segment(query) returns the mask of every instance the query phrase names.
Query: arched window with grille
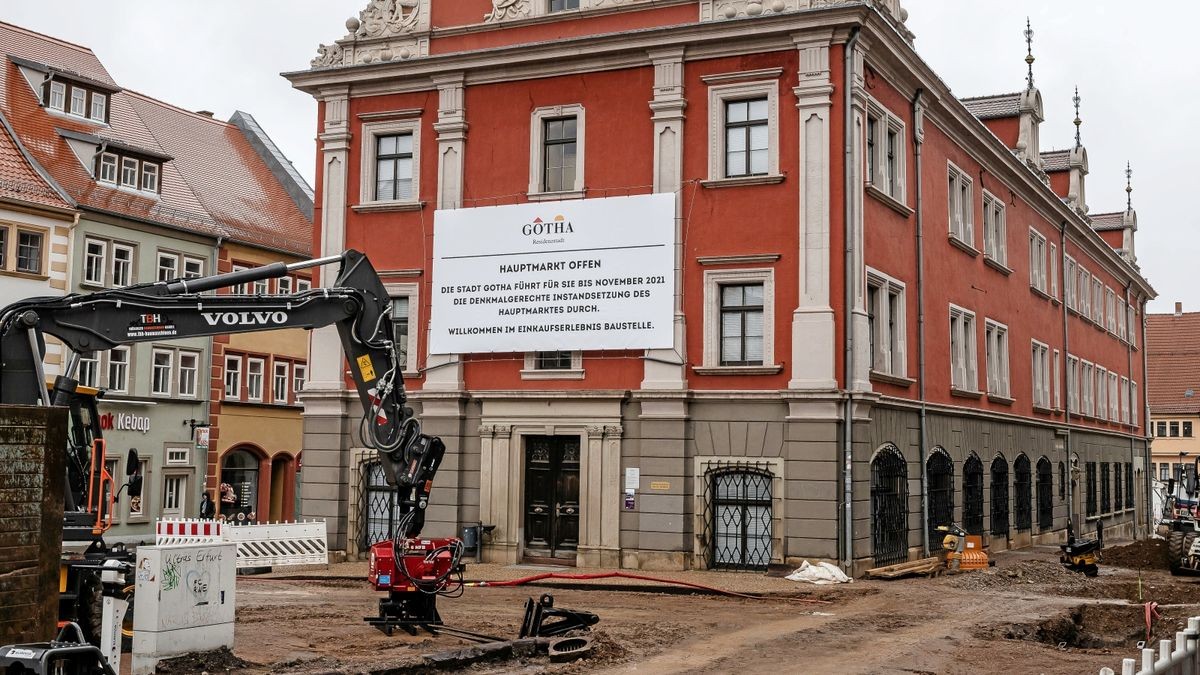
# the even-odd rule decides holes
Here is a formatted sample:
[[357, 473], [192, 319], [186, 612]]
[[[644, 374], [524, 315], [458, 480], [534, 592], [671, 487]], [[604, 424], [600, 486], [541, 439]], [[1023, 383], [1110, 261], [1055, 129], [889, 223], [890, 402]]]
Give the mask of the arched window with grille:
[[1053, 529], [1053, 472], [1051, 462], [1044, 456], [1039, 459], [1037, 466], [1037, 501], [1039, 529], [1044, 532]]
[[945, 533], [937, 531], [939, 525], [949, 525], [953, 522], [954, 502], [954, 475], [953, 464], [949, 456], [943, 448], [936, 446], [926, 461], [929, 499], [928, 516], [928, 527], [930, 534], [930, 552], [941, 550], [941, 543]]
[[710, 561], [714, 569], [766, 570], [772, 559], [772, 475], [764, 471], [737, 468], [714, 471], [709, 474], [712, 503], [711, 514]]
[[907, 559], [908, 528], [907, 523], [907, 469], [904, 457], [895, 445], [889, 443], [881, 448], [871, 462], [872, 541], [874, 562], [879, 566], [897, 563]]
[[984, 522], [984, 474], [982, 462], [975, 453], [971, 453], [964, 464], [963, 475], [963, 519], [962, 526], [969, 534], [983, 534]]
[[377, 460], [365, 462], [361, 465], [362, 476], [360, 501], [361, 515], [359, 521], [359, 540], [361, 550], [365, 551], [378, 542], [392, 538], [395, 527], [399, 519], [398, 506], [396, 502], [396, 489], [387, 485], [382, 464]]
[[1032, 530], [1032, 497], [1031, 464], [1029, 458], [1022, 452], [1016, 458], [1013, 465], [1014, 481], [1013, 502], [1013, 517], [1016, 530], [1023, 531]]
[[1007, 536], [1009, 531], [1009, 501], [1008, 466], [1004, 456], [998, 453], [991, 463], [991, 507], [990, 511], [991, 519], [991, 535], [996, 536]]

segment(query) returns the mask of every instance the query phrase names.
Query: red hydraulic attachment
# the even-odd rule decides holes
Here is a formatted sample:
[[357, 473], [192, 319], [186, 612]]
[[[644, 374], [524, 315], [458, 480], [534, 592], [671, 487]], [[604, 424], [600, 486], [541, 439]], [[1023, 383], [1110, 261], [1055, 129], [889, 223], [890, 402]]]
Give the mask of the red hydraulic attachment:
[[379, 616], [364, 618], [369, 623], [390, 636], [396, 626], [415, 636], [418, 627], [433, 632], [432, 626], [442, 626], [442, 621], [435, 605], [436, 595], [456, 595], [461, 592], [464, 567], [461, 562], [463, 542], [456, 538], [399, 538], [375, 543], [370, 550], [368, 579], [377, 591], [388, 591], [388, 597], [379, 599]]

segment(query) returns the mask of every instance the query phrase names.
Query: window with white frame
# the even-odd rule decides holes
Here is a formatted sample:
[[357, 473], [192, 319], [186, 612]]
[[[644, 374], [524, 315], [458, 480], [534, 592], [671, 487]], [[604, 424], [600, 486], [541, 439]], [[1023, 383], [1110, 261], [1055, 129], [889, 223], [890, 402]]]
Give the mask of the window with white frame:
[[986, 351], [988, 391], [990, 395], [1006, 398], [1010, 397], [1010, 382], [1007, 326], [990, 320], [985, 320], [985, 347]]
[[159, 183], [159, 166], [151, 162], [142, 162], [142, 175], [141, 190], [149, 192], [157, 192]]
[[100, 360], [96, 352], [82, 352], [80, 355], [76, 377], [77, 382], [81, 385], [95, 388], [99, 386], [99, 376]]
[[241, 397], [241, 369], [242, 360], [240, 356], [231, 355], [227, 355], [224, 360], [224, 398], [227, 400], [239, 400]]
[[744, 179], [779, 176], [779, 147], [778, 80], [709, 85], [709, 127], [710, 133], [709, 180]]
[[[230, 293], [238, 295], [247, 295], [250, 288], [248, 283], [243, 282], [230, 287]], [[232, 264], [231, 271], [234, 272], [244, 271], [250, 269], [249, 266], [240, 264]]]
[[579, 9], [579, 0], [548, 0], [548, 11], [552, 13], [562, 11]]
[[179, 255], [174, 253], [160, 251], [157, 255], [157, 281], [168, 281], [178, 278]]
[[289, 403], [289, 398], [288, 391], [290, 376], [290, 366], [289, 362], [276, 359], [273, 364], [272, 397], [272, 402], [281, 405], [285, 405]]
[[868, 186], [902, 204], [906, 203], [906, 151], [904, 125], [903, 121], [881, 105], [878, 101], [871, 99], [867, 105], [867, 169], [866, 182]]
[[246, 377], [247, 399], [251, 401], [259, 402], [263, 400], [263, 393], [265, 361], [261, 358], [248, 358], [246, 362]]
[[97, 174], [98, 181], [113, 184], [117, 183], [118, 173], [118, 159], [117, 155], [105, 152], [100, 155]]
[[107, 118], [107, 95], [93, 92], [90, 113], [90, 118], [96, 121], [104, 122]]
[[1117, 323], [1116, 335], [1120, 339], [1125, 341], [1127, 333], [1127, 305], [1124, 297], [1118, 297], [1116, 304], [1115, 311]]
[[528, 193], [536, 199], [539, 195], [582, 196], [585, 185], [585, 111], [582, 105], [573, 104], [535, 109], [531, 114], [530, 147], [530, 171]]
[[[43, 259], [45, 252], [45, 234], [40, 231], [17, 229], [17, 245], [15, 265], [10, 269], [31, 274], [43, 274]], [[9, 260], [0, 260], [6, 268], [9, 264]]]
[[94, 283], [98, 286], [104, 286], [104, 261], [108, 256], [108, 243], [99, 239], [85, 239], [83, 254], [83, 283]]
[[521, 372], [522, 379], [577, 379], [583, 377], [582, 352], [560, 350], [556, 351], [543, 351], [529, 352], [525, 354], [524, 366]]
[[1126, 341], [1132, 344], [1136, 341], [1136, 310], [1134, 304], [1131, 303], [1126, 306], [1126, 326], [1125, 337]]
[[171, 386], [173, 367], [173, 351], [164, 349], [154, 349], [152, 353], [152, 379], [151, 394], [169, 396], [171, 392]]
[[1095, 368], [1095, 376], [1096, 380], [1095, 387], [1095, 416], [1101, 420], [1106, 420], [1108, 412], [1108, 374], [1107, 369], [1098, 365]]
[[134, 280], [134, 248], [128, 245], [113, 243], [110, 246], [112, 253], [111, 278], [111, 287], [121, 287], [131, 285]]
[[183, 504], [186, 487], [187, 478], [183, 475], [167, 475], [164, 477], [163, 498], [163, 504], [162, 511], [164, 515], [181, 515], [183, 510]]
[[191, 398], [197, 396], [200, 353], [181, 350], [179, 356], [178, 396]]
[[253, 294], [258, 295], [265, 295], [269, 294], [269, 279], [260, 279], [253, 282]]
[[1131, 407], [1131, 419], [1130, 423], [1134, 426], [1138, 426], [1138, 409], [1140, 405], [1138, 398], [1138, 386], [1135, 381], [1131, 381], [1130, 385]]
[[1117, 330], [1117, 326], [1116, 297], [1114, 292], [1110, 287], [1105, 289], [1106, 306], [1107, 330], [1111, 333], [1116, 334]]
[[873, 269], [867, 269], [867, 301], [871, 362], [871, 369], [877, 372], [898, 377], [906, 377], [906, 327], [905, 284]]
[[70, 113], [79, 116], [86, 116], [87, 108], [87, 90], [76, 87], [72, 87], [70, 99]]
[[951, 304], [949, 315], [950, 321], [951, 384], [954, 389], [969, 392], [978, 392], [976, 332], [974, 313]]
[[1121, 376], [1120, 381], [1120, 392], [1121, 422], [1128, 425], [1130, 421], [1130, 382], [1129, 378]]
[[310, 291], [311, 287], [311, 279], [304, 277], [297, 277], [295, 284], [296, 291], [297, 293]]
[[1064, 290], [1065, 302], [1070, 309], [1077, 310], [1077, 295], [1076, 291], [1077, 275], [1077, 265], [1074, 259], [1070, 256], [1066, 256], [1063, 278], [1064, 282]]
[[130, 360], [130, 346], [119, 346], [109, 350], [107, 356], [108, 362], [107, 373], [108, 377], [107, 386], [109, 390], [115, 393], [124, 393], [128, 391]]
[[1094, 365], [1086, 361], [1082, 361], [1080, 374], [1081, 380], [1081, 392], [1082, 396], [1081, 405], [1081, 414], [1089, 417], [1094, 416], [1094, 403], [1093, 399], [1094, 389]]
[[190, 446], [186, 445], [177, 445], [173, 446], [169, 445], [166, 448], [166, 458], [165, 463], [172, 465], [185, 465], [189, 464], [190, 450]]
[[139, 186], [139, 163], [136, 158], [126, 157], [121, 157], [121, 164], [120, 185], [135, 188]]
[[983, 218], [985, 234], [984, 243], [984, 255], [1001, 265], [1007, 265], [1007, 248], [1005, 214], [1005, 207], [1003, 202], [985, 190], [983, 194]]
[[420, 197], [421, 120], [417, 118], [364, 123], [362, 127], [362, 178], [359, 198], [362, 205], [418, 205]]
[[1078, 358], [1068, 354], [1067, 388], [1068, 400], [1068, 411], [1073, 414], [1078, 414], [1080, 410], [1080, 363]]
[[1086, 318], [1091, 318], [1091, 300], [1090, 283], [1091, 275], [1081, 264], [1078, 267], [1077, 284], [1078, 304], [1077, 308], [1080, 314]]
[[292, 368], [293, 378], [292, 391], [294, 396], [298, 395], [304, 388], [306, 376], [306, 364], [300, 363], [295, 363]]
[[1049, 243], [1048, 267], [1050, 276], [1050, 295], [1054, 298], [1058, 298], [1058, 267], [1059, 263], [1057, 253], [1057, 246], [1053, 243]]
[[1119, 420], [1120, 409], [1119, 404], [1119, 395], [1118, 374], [1110, 371], [1108, 374], [1108, 399], [1109, 420], [1115, 422]]
[[1044, 293], [1047, 289], [1046, 248], [1046, 238], [1037, 231], [1031, 228], [1029, 232], [1030, 272], [1030, 286]]
[[204, 260], [201, 258], [185, 256], [183, 260], [183, 274], [182, 278], [187, 279], [197, 278], [204, 275]]
[[391, 306], [391, 318], [393, 330], [393, 342], [400, 363], [405, 365], [405, 370], [413, 370], [408, 367], [410, 348], [410, 297], [406, 296], [392, 297]]
[[292, 294], [292, 278], [287, 276], [277, 278], [277, 292], [280, 294]]
[[1054, 407], [1057, 411], [1062, 409], [1062, 392], [1061, 388], [1062, 378], [1061, 367], [1062, 369], [1061, 356], [1060, 351], [1056, 349], [1053, 352], [1053, 383]]
[[417, 334], [414, 327], [418, 325], [416, 314], [420, 306], [418, 299], [420, 284], [412, 283], [390, 283], [385, 286], [391, 298], [392, 336], [400, 363], [404, 373], [411, 375], [418, 371], [417, 359], [418, 353], [416, 348]]
[[966, 173], [953, 164], [949, 164], [948, 171], [948, 197], [949, 231], [950, 235], [973, 248], [974, 244], [972, 182]]
[[745, 270], [705, 270], [704, 367], [733, 372], [740, 368], [775, 368], [773, 348], [774, 332], [774, 277], [772, 269], [749, 269]]
[[1093, 277], [1092, 284], [1093, 312], [1092, 319], [1097, 325], [1104, 326], [1104, 286], [1101, 280], [1097, 277]]
[[1050, 385], [1051, 381], [1050, 372], [1049, 346], [1033, 339], [1031, 347], [1032, 379], [1033, 385], [1033, 404], [1035, 408], [1050, 409]]
[[51, 81], [49, 90], [48, 107], [53, 110], [65, 112], [66, 104], [66, 83], [59, 81]]

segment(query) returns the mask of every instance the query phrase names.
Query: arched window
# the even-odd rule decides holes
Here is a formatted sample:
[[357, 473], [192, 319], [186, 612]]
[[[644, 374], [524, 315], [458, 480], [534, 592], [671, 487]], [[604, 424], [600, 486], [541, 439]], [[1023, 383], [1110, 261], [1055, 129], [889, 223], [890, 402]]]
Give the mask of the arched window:
[[259, 459], [247, 449], [235, 449], [224, 456], [222, 464], [220, 494], [220, 507], [219, 514], [227, 520], [235, 522], [254, 522], [257, 518], [259, 471]]
[[743, 470], [726, 470], [710, 474], [713, 499], [712, 512], [711, 562], [714, 569], [767, 569], [772, 557], [772, 475], [766, 472]]
[[1017, 531], [1032, 530], [1032, 497], [1031, 468], [1030, 461], [1025, 454], [1021, 452], [1014, 462], [1014, 495], [1013, 514]]
[[1050, 531], [1053, 527], [1053, 473], [1050, 461], [1044, 456], [1039, 459], [1037, 466], [1037, 490], [1038, 524], [1041, 531]]
[[939, 447], [934, 449], [927, 460], [927, 472], [929, 499], [928, 516], [928, 526], [930, 534], [930, 551], [941, 550], [941, 543], [945, 533], [937, 531], [939, 525], [949, 525], [953, 522], [954, 502], [954, 474], [952, 461], [944, 449]]
[[984, 473], [982, 463], [978, 456], [972, 453], [964, 464], [963, 477], [963, 519], [962, 526], [969, 534], [983, 534], [984, 522]]
[[1004, 456], [998, 454], [993, 460], [991, 464], [991, 534], [995, 536], [1007, 536], [1009, 529], [1009, 499], [1008, 466]]
[[872, 539], [874, 562], [879, 566], [897, 563], [907, 559], [907, 471], [905, 459], [895, 445], [887, 444], [877, 453], [871, 464]]
[[387, 485], [381, 461], [375, 460], [361, 464], [362, 478], [361, 513], [359, 531], [360, 549], [366, 551], [372, 544], [392, 538], [399, 515], [396, 500], [396, 489]]

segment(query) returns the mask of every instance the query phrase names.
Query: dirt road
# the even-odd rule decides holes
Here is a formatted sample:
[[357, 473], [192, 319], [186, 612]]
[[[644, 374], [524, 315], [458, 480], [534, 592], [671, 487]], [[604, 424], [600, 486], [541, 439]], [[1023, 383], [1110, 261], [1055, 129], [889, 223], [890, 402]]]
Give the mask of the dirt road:
[[[515, 637], [525, 597], [552, 592], [556, 606], [587, 610], [600, 615], [595, 654], [585, 662], [551, 665], [544, 657], [473, 665], [470, 672], [726, 673], [731, 672], [858, 673], [996, 673], [1095, 674], [1105, 665], [1119, 669], [1121, 658], [1135, 656], [1137, 641], [1145, 638], [1143, 601], [1159, 601], [1161, 615], [1152, 638], [1173, 637], [1191, 615], [1200, 615], [1200, 585], [1195, 580], [1171, 578], [1167, 572], [1103, 566], [1100, 578], [1089, 579], [1059, 567], [1050, 548], [998, 554], [998, 568], [950, 577], [869, 582], [833, 587], [797, 587], [793, 596], [756, 600], [705, 595], [536, 587], [467, 589], [465, 597], [438, 602], [446, 624], [482, 633]], [[319, 673], [370, 673], [374, 675], [420, 672], [421, 655], [466, 644], [448, 636], [386, 636], [361, 622], [374, 612], [377, 595], [356, 579], [292, 580], [243, 576], [238, 583], [237, 644], [233, 657], [190, 661], [163, 668], [167, 672]]]

